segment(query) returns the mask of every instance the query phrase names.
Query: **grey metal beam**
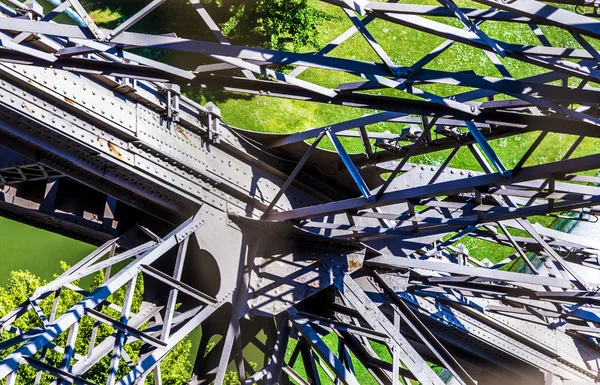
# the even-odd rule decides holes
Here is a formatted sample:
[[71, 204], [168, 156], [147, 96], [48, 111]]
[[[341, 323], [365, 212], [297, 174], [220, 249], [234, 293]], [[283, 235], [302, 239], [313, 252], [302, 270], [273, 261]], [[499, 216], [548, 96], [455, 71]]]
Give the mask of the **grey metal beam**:
[[284, 194], [295, 179], [298, 175], [301, 170], [319, 144], [325, 133], [326, 132], [322, 131], [308, 149], [303, 156], [299, 161], [296, 166], [292, 172], [288, 177], [263, 214], [261, 218], [265, 218], [269, 214], [283, 194]]
[[170, 276], [151, 266], [146, 265], [142, 265], [141, 270], [146, 274], [171, 286], [179, 291], [196, 299], [208, 305], [215, 305], [218, 301], [214, 298], [201, 292], [186, 284]]
[[397, 312], [401, 318], [403, 323], [407, 323], [413, 331], [427, 346], [434, 354], [454, 376], [456, 380], [465, 385], [474, 385], [477, 383], [427, 327], [416, 315], [405, 302], [398, 298], [384, 277], [383, 277], [375, 271], [374, 275], [379, 283], [387, 294], [392, 300], [395, 305], [395, 317]]
[[418, 269], [462, 275], [506, 282], [518, 282], [544, 286], [548, 286], [568, 289], [573, 287], [571, 281], [567, 279], [532, 275], [521, 273], [517, 273], [467, 266], [459, 265], [451, 263], [437, 262], [429, 260], [425, 260], [397, 257], [389, 255], [381, 255], [365, 262], [368, 265], [400, 269]]
[[345, 385], [360, 385], [357, 379], [331, 351], [306, 320], [302, 319], [294, 308], [289, 308], [288, 313], [291, 321], [296, 328], [300, 331], [307, 341], [328, 364]]
[[535, 21], [542, 20], [551, 25], [557, 26], [569, 30], [573, 30], [592, 37], [600, 38], [600, 22], [596, 19], [550, 5], [533, 0], [519, 0], [513, 1], [509, 4], [494, 0], [475, 0], [479, 2], [497, 8], [506, 10], [514, 14], [528, 17]]
[[145, 17], [154, 10], [164, 3], [167, 0], [154, 0], [135, 14], [122, 23], [116, 28], [107, 36], [109, 41], [123, 32], [127, 31], [128, 29], [132, 27], [138, 22]]
[[385, 193], [375, 205], [364, 198], [355, 198], [329, 203], [325, 203], [318, 206], [295, 209], [287, 212], [275, 213], [270, 214], [267, 218], [273, 220], [306, 219], [320, 217], [350, 210], [356, 210], [405, 202], [410, 199], [417, 199], [441, 195], [450, 195], [465, 191], [470, 191], [477, 188], [484, 188], [490, 186], [513, 183], [535, 179], [550, 173], [565, 174], [575, 170], [580, 171], [594, 169], [600, 160], [600, 155], [591, 155], [589, 156], [550, 163], [548, 164], [523, 168], [520, 173], [509, 180], [498, 173], [471, 177], [464, 180], [440, 183]]
[[338, 278], [335, 285], [340, 292], [361, 315], [370, 326], [375, 330], [389, 335], [395, 345], [399, 347], [399, 355], [402, 362], [415, 377], [424, 385], [443, 385], [442, 381], [402, 335], [396, 327], [392, 324], [349, 275], [344, 274], [343, 277]]

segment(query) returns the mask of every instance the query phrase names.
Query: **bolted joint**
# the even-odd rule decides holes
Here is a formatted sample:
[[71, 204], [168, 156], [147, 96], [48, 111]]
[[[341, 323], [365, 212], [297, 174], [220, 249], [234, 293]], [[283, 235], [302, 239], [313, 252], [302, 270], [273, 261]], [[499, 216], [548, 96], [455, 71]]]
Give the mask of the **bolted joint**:
[[167, 83], [162, 85], [159, 89], [160, 94], [164, 95], [167, 103], [166, 110], [166, 118], [170, 128], [173, 123], [179, 123], [179, 114], [181, 91], [181, 86], [174, 84]]
[[221, 111], [216, 105], [210, 102], [206, 105], [207, 113], [207, 118], [206, 120], [208, 136], [208, 141], [216, 144], [220, 143], [221, 131]]
[[22, 9], [26, 11], [26, 16], [31, 19], [38, 19], [42, 17], [43, 17], [44, 13], [43, 7], [35, 0], [28, 0], [24, 2], [24, 9]]
[[179, 95], [181, 95], [181, 88], [179, 85], [175, 84], [167, 83], [163, 83], [165, 84], [160, 84], [158, 88], [158, 92], [162, 95], [168, 95], [169, 93]]
[[218, 118], [219, 119], [221, 119], [221, 111], [214, 103], [210, 102], [205, 105], [209, 115], [212, 115]]

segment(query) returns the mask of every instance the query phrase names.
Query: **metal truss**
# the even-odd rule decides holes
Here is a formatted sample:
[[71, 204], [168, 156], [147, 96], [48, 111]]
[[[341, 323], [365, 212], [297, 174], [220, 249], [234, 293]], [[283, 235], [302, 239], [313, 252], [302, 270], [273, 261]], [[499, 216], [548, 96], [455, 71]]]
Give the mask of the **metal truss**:
[[[19, 369], [22, 365], [31, 366], [39, 372], [35, 383], [42, 381], [41, 373], [47, 373], [58, 383], [90, 384], [85, 378], [86, 372], [108, 354], [111, 358], [107, 382], [115, 385], [120, 359], [127, 359], [132, 367], [127, 376], [129, 383], [146, 376], [171, 349], [216, 310], [217, 300], [179, 282], [182, 267], [185, 260], [190, 235], [204, 223], [199, 214], [184, 223], [164, 238], [156, 238], [116, 255], [120, 239], [115, 239], [107, 242], [49, 284], [39, 289], [26, 301], [0, 320], [0, 329], [13, 336], [2, 342], [2, 350], [12, 351], [3, 360], [0, 370], [9, 383], [15, 383]], [[137, 313], [132, 313], [132, 302], [138, 278], [143, 272], [171, 286], [165, 310], [151, 303], [144, 303]], [[88, 344], [88, 354], [84, 356], [76, 353], [79, 327], [86, 317], [96, 322]], [[177, 249], [175, 273], [171, 276], [161, 272], [155, 275], [151, 265], [168, 253], [172, 249]], [[101, 271], [104, 271], [104, 283], [90, 293], [73, 283]], [[42, 325], [39, 329], [21, 330], [12, 325], [25, 315], [34, 311]], [[82, 298], [79, 302], [62, 314], [57, 314], [58, 306], [67, 290], [77, 292]], [[145, 352], [135, 364], [125, 356], [124, 345], [141, 340]], [[176, 312], [177, 297], [180, 292], [190, 295], [199, 301], [197, 306], [184, 312]], [[114, 331], [113, 335], [100, 341], [96, 340], [99, 324], [109, 325]], [[63, 357], [54, 363], [45, 362], [48, 348], [57, 352]], [[124, 288], [125, 293], [121, 304], [111, 303], [111, 295]], [[153, 322], [146, 330], [139, 330], [145, 323], [156, 318], [161, 309], [165, 315], [160, 322]], [[130, 263], [111, 278], [111, 268], [122, 262]], [[40, 308], [43, 300], [51, 300], [52, 306], [48, 315]], [[67, 336], [64, 347], [53, 342], [66, 332]], [[107, 315], [102, 309], [112, 309], [113, 315]], [[159, 378], [161, 372], [156, 368]]]
[[[218, 42], [197, 41], [175, 36], [132, 33], [127, 30], [166, 1], [154, 0], [113, 30], [99, 29], [77, 0], [65, 1], [46, 15], [35, 2], [10, 1], [0, 8], [0, 88], [0, 144], [34, 161], [10, 167], [38, 171], [47, 183], [31, 211], [18, 211], [23, 218], [43, 214], [93, 228], [96, 242], [118, 235], [0, 320], [0, 331], [9, 337], [0, 344], [0, 377], [9, 385], [18, 382], [21, 365], [38, 369], [37, 383], [89, 383], [85, 373], [102, 358], [110, 357], [109, 385], [142, 383], [153, 370], [155, 383], [160, 385], [160, 361], [196, 327], [202, 326], [202, 338], [190, 384], [222, 383], [232, 361], [242, 384], [356, 384], [359, 364], [380, 384], [443, 384], [451, 380], [461, 384], [592, 384], [600, 381], [599, 242], [532, 224], [529, 217], [550, 216], [578, 221], [592, 228], [600, 195], [600, 178], [588, 175], [600, 168], [600, 152], [576, 156], [582, 141], [598, 138], [599, 52], [594, 46], [600, 34], [596, 3], [476, 0], [477, 7], [461, 8], [451, 0], [440, 0], [437, 6], [357, 0], [327, 0], [346, 14], [353, 26], [316, 53], [294, 53], [231, 44], [198, 0], [189, 1]], [[179, 86], [204, 87], [370, 110], [362, 117], [289, 135], [267, 135], [227, 126], [214, 105], [201, 106], [182, 95]], [[409, 67], [396, 64], [368, 28], [373, 21], [397, 24], [446, 39], [443, 43]], [[454, 45], [467, 45], [483, 52], [498, 71], [498, 77], [425, 68]], [[57, 175], [62, 183], [100, 192], [87, 206], [95, 208], [96, 218], [86, 218], [80, 206], [66, 215], [56, 203]], [[188, 71], [129, 52], [135, 48], [154, 48], [205, 55], [211, 62]], [[539, 135], [515, 166], [509, 167], [488, 141], [533, 132]], [[485, 23], [525, 24], [541, 43], [534, 46], [503, 42], [485, 33]], [[553, 133], [576, 135], [575, 141], [559, 159], [532, 166], [528, 160]], [[498, 263], [475, 259], [459, 241], [468, 237], [509, 247], [514, 253]], [[379, 61], [367, 62], [332, 56], [331, 51], [355, 34], [364, 39]], [[308, 68], [332, 70], [355, 76], [354, 81], [328, 88], [299, 77]], [[99, 342], [95, 333], [84, 342], [88, 353], [76, 350], [83, 342], [77, 326], [87, 319], [112, 327], [113, 335]], [[40, 305], [45, 300], [57, 305], [66, 291], [77, 291], [83, 299], [61, 315]], [[538, 75], [516, 80], [504, 64], [504, 57], [539, 68]], [[482, 171], [452, 169], [449, 164], [462, 148], [469, 152]], [[554, 47], [539, 27], [560, 29], [573, 38], [568, 47]], [[90, 294], [72, 282], [105, 270], [105, 282]], [[415, 156], [451, 149], [442, 165], [415, 164]], [[136, 314], [130, 306], [139, 275], [144, 276], [145, 302]], [[19, 331], [14, 322], [27, 314], [36, 314], [42, 327]], [[445, 96], [428, 91], [430, 83], [473, 88]], [[139, 228], [151, 241], [134, 243], [128, 228], [137, 220], [153, 224]], [[123, 346], [141, 340], [143, 354], [135, 361], [127, 357]], [[362, 142], [364, 153], [349, 154], [340, 137]], [[244, 352], [251, 346], [259, 350], [265, 360], [252, 366]], [[368, 126], [384, 122], [399, 128], [393, 133], [370, 132]], [[51, 20], [65, 11], [78, 25], [57, 24]], [[125, 292], [122, 303], [110, 302], [117, 289]], [[210, 352], [205, 352], [209, 340], [217, 335], [222, 337]], [[318, 147], [327, 136], [335, 152]], [[127, 374], [117, 374], [123, 360], [130, 366]], [[383, 96], [367, 91], [387, 90], [397, 96]]]

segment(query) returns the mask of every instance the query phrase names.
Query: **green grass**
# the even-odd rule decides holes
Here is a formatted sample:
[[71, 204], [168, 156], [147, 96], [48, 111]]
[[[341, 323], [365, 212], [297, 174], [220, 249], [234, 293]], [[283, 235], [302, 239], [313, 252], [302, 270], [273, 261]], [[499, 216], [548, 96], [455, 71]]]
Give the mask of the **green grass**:
[[4, 286], [7, 282], [10, 271], [27, 270], [37, 275], [44, 280], [51, 280], [54, 274], [59, 272], [59, 261], [64, 261], [71, 265], [80, 260], [92, 251], [94, 247], [88, 244], [4, 218], [0, 218], [0, 232], [3, 236], [0, 245], [0, 260], [2, 267], [0, 277], [0, 286]]
[[119, 20], [123, 16], [120, 12], [106, 8], [107, 9], [95, 10], [89, 13], [91, 18], [101, 27]]
[[[378, 383], [359, 360], [350, 352], [354, 373], [357, 379], [361, 385], [377, 385]], [[335, 356], [339, 358], [338, 349], [338, 338], [333, 332], [323, 337], [323, 340], [327, 346]], [[380, 358], [388, 362], [391, 362], [391, 357], [387, 349], [384, 345], [373, 343], [373, 348]], [[296, 372], [304, 378], [308, 378], [307, 377], [302, 357], [300, 354], [293, 367]], [[334, 383], [318, 363], [317, 368], [322, 385], [334, 385]], [[285, 359], [288, 363], [297, 344], [297, 340], [290, 340]], [[331, 375], [332, 372], [328, 369]]]
[[[295, 132], [355, 118], [376, 111], [261, 96], [243, 98], [234, 96], [217, 102], [227, 123], [239, 127], [264, 132]], [[397, 65], [410, 66], [445, 40], [439, 37], [377, 19], [369, 25], [369, 30]], [[481, 76], [503, 77], [485, 54], [479, 50], [460, 43], [456, 43], [424, 68], [448, 71], [473, 71]], [[491, 141], [491, 146], [508, 169], [514, 167], [540, 133], [534, 132]], [[576, 139], [574, 135], [559, 134], [549, 134], [524, 165], [528, 166], [561, 160]], [[491, 23], [486, 21], [481, 27], [490, 37], [511, 43], [529, 45], [540, 45], [538, 39], [526, 24]], [[381, 62], [361, 35], [357, 33], [331, 52], [329, 56], [369, 61]], [[320, 40], [323, 45], [337, 37], [352, 25], [344, 13], [334, 6], [313, 1], [315, 5], [333, 16], [330, 21], [324, 22], [320, 28]], [[474, 257], [480, 259], [487, 258], [496, 263], [516, 251], [512, 248], [467, 237], [460, 241], [468, 247]], [[332, 71], [312, 68], [305, 71], [299, 78], [324, 86], [333, 88], [342, 83], [362, 80], [356, 76]], [[519, 79], [542, 73], [546, 70], [513, 59], [500, 59], [514, 78]], [[540, 26], [547, 38], [555, 47], [580, 47], [567, 32], [553, 27]], [[476, 160], [467, 148], [462, 148], [450, 163], [450, 167], [482, 171]], [[436, 84], [421, 86], [424, 90], [446, 96], [468, 91], [466, 87]], [[412, 158], [412, 162], [440, 166], [452, 151], [448, 150]], [[579, 145], [572, 158], [597, 152], [600, 143], [598, 139], [587, 138]], [[367, 127], [372, 131], [398, 132], [407, 126], [399, 124], [380, 123]], [[341, 138], [348, 152], [354, 153], [363, 151], [362, 143], [357, 139]], [[393, 95], [413, 99], [419, 99], [400, 90], [375, 90], [378, 95]], [[545, 226], [552, 226], [553, 218], [544, 217], [533, 219]], [[461, 1], [457, 5], [472, 8], [482, 7], [477, 2]], [[437, 21], [461, 27], [457, 20], [433, 18]], [[209, 101], [205, 94], [193, 92], [191, 96], [204, 102]], [[411, 1], [411, 3], [439, 5], [436, 0]], [[332, 150], [330, 142], [323, 140], [320, 147]], [[569, 85], [576, 86], [580, 83], [573, 79]], [[593, 170], [582, 174], [594, 175], [598, 172]], [[498, 95], [497, 99], [507, 99], [506, 95]], [[597, 41], [592, 41], [593, 46], [600, 47]], [[310, 51], [306, 48], [300, 51]]]
[[[226, 93], [219, 95], [218, 105], [221, 109], [224, 120], [230, 125], [262, 132], [295, 132], [356, 118], [377, 111], [262, 96], [249, 97]], [[439, 37], [381, 20], [377, 20], [369, 24], [370, 31], [396, 64], [409, 67], [445, 40]], [[456, 42], [452, 47], [424, 68], [451, 71], [473, 71], [480, 75], [502, 77], [485, 54], [476, 49]], [[537, 132], [524, 135], [492, 141], [492, 146], [508, 168], [514, 166], [536, 138]], [[539, 45], [536, 37], [526, 24], [514, 24], [508, 29], [506, 23], [488, 23], [483, 24], [482, 28], [489, 36], [513, 43]], [[560, 159], [575, 138], [569, 135], [550, 134], [525, 165], [532, 165]], [[361, 35], [357, 33], [330, 53], [330, 56], [377, 62], [381, 62]], [[324, 22], [320, 29], [320, 40], [324, 45], [352, 26], [351, 22], [337, 7], [313, 1], [315, 5], [332, 15], [332, 20]], [[305, 71], [299, 78], [324, 86], [333, 88], [342, 83], [362, 80], [358, 77], [334, 71], [311, 68]], [[516, 79], [542, 74], [543, 69], [510, 58], [500, 59]], [[543, 31], [552, 44], [563, 47], [579, 47], [567, 33], [556, 28], [541, 26]], [[479, 166], [468, 150], [462, 149], [449, 166], [458, 168], [480, 170]], [[467, 87], [437, 84], [420, 86], [425, 90], [444, 96], [448, 96], [469, 90]], [[440, 166], [450, 151], [443, 152], [417, 157], [412, 161]], [[399, 132], [407, 126], [400, 124], [380, 123], [367, 127], [372, 131]], [[593, 139], [586, 139], [574, 156], [592, 153], [599, 142]], [[348, 152], [354, 153], [363, 151], [362, 143], [356, 139], [342, 138]], [[189, 90], [188, 95], [203, 102], [208, 102], [215, 94]], [[381, 95], [396, 95], [406, 98], [419, 99], [401, 91], [387, 89], [374, 92]], [[468, 7], [480, 7], [476, 2], [462, 1], [458, 5]], [[443, 22], [459, 27], [458, 21], [436, 18], [437, 21]], [[437, 1], [414, 1], [420, 4], [438, 5]], [[325, 139], [320, 146], [332, 150], [331, 144]], [[571, 85], [579, 84], [575, 80]], [[310, 51], [306, 48], [299, 51]]]

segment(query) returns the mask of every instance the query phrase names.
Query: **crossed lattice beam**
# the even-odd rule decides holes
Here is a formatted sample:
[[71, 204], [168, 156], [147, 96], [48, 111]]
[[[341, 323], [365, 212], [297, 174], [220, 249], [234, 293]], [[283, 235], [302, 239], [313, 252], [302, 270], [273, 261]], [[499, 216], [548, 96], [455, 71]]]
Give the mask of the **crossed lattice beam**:
[[[576, 265], [598, 268], [597, 248], [579, 239], [558, 235], [533, 226], [524, 217], [569, 212], [582, 215], [600, 199], [599, 188], [580, 183], [597, 184], [600, 179], [577, 174], [598, 168], [599, 154], [570, 159], [585, 137], [598, 137], [597, 90], [599, 54], [588, 39], [600, 37], [600, 23], [596, 19], [532, 0], [501, 1], [481, 0], [489, 9], [462, 9], [450, 0], [440, 0], [440, 6], [358, 1], [326, 1], [341, 8], [354, 26], [317, 53], [305, 54], [232, 45], [198, 1], [190, 2], [215, 36], [218, 43], [193, 41], [178, 37], [129, 33], [130, 28], [165, 1], [155, 0], [111, 31], [99, 29], [77, 0], [69, 0], [45, 16], [36, 8], [10, 0], [16, 11], [2, 5], [2, 11], [13, 17], [25, 12], [32, 18], [2, 18], [0, 60], [67, 70], [85, 74], [201, 86], [379, 110], [373, 114], [261, 143], [262, 150], [280, 153], [315, 138], [261, 218], [282, 223], [294, 221], [295, 226], [339, 240], [368, 242], [436, 238], [402, 257], [369, 249], [362, 277], [332, 270], [333, 288], [339, 300], [317, 315], [301, 310], [302, 304], [294, 304], [269, 327], [273, 335], [262, 351], [269, 358], [263, 368], [253, 373], [243, 358], [242, 318], [248, 314], [250, 268], [237, 290], [232, 318], [221, 345], [216, 372], [207, 377], [222, 383], [228, 363], [234, 359], [242, 383], [290, 381], [306, 383], [293, 367], [300, 355], [310, 382], [319, 383], [318, 366], [334, 381], [357, 385], [350, 350], [381, 383], [398, 384], [400, 378], [416, 379], [425, 384], [441, 384], [441, 380], [426, 363], [436, 361], [463, 384], [474, 384], [473, 378], [442, 341], [451, 341], [451, 333], [434, 335], [425, 321], [435, 320], [447, 330], [471, 333], [481, 327], [490, 345], [511, 344], [525, 353], [518, 358], [563, 377], [577, 376], [591, 382], [597, 373], [556, 360], [532, 340], [492, 330], [508, 316], [572, 335], [597, 349], [598, 293]], [[25, 343], [0, 363], [0, 377], [14, 383], [19, 365], [27, 364], [52, 374], [58, 381], [86, 383], [80, 376], [92, 358], [75, 356], [72, 346], [77, 337], [77, 323], [85, 316], [114, 327], [115, 336], [91, 357], [112, 354], [109, 383], [131, 384], [144, 378], [176, 343], [213, 312], [213, 300], [180, 282], [190, 226], [198, 226], [197, 216], [163, 239], [156, 238], [144, 248], [114, 255], [114, 243], [107, 244], [43, 289], [1, 322], [0, 327], [16, 335], [5, 345]], [[284, 211], [274, 207], [319, 150], [318, 143], [327, 135], [360, 196]], [[368, 29], [369, 22], [380, 19], [447, 39], [412, 66], [397, 66]], [[130, 310], [131, 295], [140, 272], [171, 285], [164, 322], [141, 332], [128, 324], [136, 317]], [[424, 69], [457, 42], [482, 50], [502, 77]], [[202, 65], [190, 72], [134, 54], [126, 49], [152, 47], [203, 54], [218, 64]], [[514, 247], [515, 254], [494, 266], [486, 266], [453, 245], [466, 235]], [[539, 130], [541, 134], [513, 169], [507, 168], [487, 140]], [[526, 162], [551, 131], [580, 136], [560, 161], [527, 167]], [[493, 39], [482, 30], [482, 24], [498, 21], [528, 24], [542, 45], [536, 46], [511, 44]], [[371, 63], [328, 56], [330, 51], [358, 32], [381, 61]], [[134, 256], [135, 260], [124, 272], [109, 279], [94, 293], [85, 293], [70, 282]], [[38, 302], [67, 288], [83, 292], [85, 299], [62, 316], [44, 314]], [[307, 68], [322, 68], [357, 75], [357, 81], [330, 88], [297, 78]], [[114, 374], [123, 354], [122, 345], [135, 338], [153, 347], [122, 380]], [[467, 147], [484, 172], [466, 175], [448, 167], [460, 147]], [[497, 56], [510, 58], [550, 71], [524, 79], [515, 79]], [[553, 47], [538, 26], [544, 25], [566, 29], [581, 48]], [[453, 148], [445, 163], [426, 172], [410, 162], [415, 155]], [[178, 324], [173, 314], [178, 292], [183, 292], [203, 303]], [[148, 266], [167, 248], [180, 247], [173, 276]], [[45, 328], [20, 332], [10, 328], [13, 320], [31, 309], [37, 313]], [[386, 169], [392, 176], [376, 187], [363, 180], [366, 171], [392, 160], [399, 160]], [[383, 122], [417, 125], [418, 130], [406, 130], [399, 134], [370, 133], [367, 126]], [[427, 84], [463, 85], [475, 89], [451, 96], [439, 96], [420, 87]], [[34, 353], [46, 348], [57, 350], [64, 358], [59, 368], [32, 357]], [[350, 156], [338, 137], [361, 138], [365, 152], [362, 157]], [[419, 100], [365, 94], [363, 90], [396, 89]], [[369, 341], [381, 341], [392, 355], [391, 364], [379, 358]], [[105, 303], [109, 295], [124, 286], [128, 294], [122, 306]], [[51, 23], [52, 19], [68, 9], [80, 26]], [[518, 258], [530, 274], [500, 271]], [[322, 340], [331, 330], [339, 337], [337, 355]], [[427, 180], [406, 189], [399, 183], [417, 173]], [[423, 16], [451, 17], [461, 22], [461, 29]], [[427, 360], [414, 350], [405, 335], [427, 347]], [[65, 348], [51, 343], [57, 331], [69, 333]], [[289, 336], [299, 340], [289, 361], [284, 360]], [[121, 313], [121, 319], [112, 319], [100, 311], [105, 305]], [[290, 73], [277, 70], [281, 64], [295, 67]], [[511, 229], [523, 230], [530, 236], [515, 236]], [[572, 79], [580, 81], [577, 87], [568, 86]], [[65, 46], [48, 38], [65, 39]], [[503, 94], [510, 100], [493, 100]], [[108, 252], [110, 259], [98, 262]]]
[[[138, 246], [117, 254], [119, 238], [107, 242], [47, 285], [40, 288], [21, 305], [0, 320], [0, 330], [13, 336], [2, 343], [1, 350], [13, 350], [0, 363], [0, 376], [7, 379], [7, 383], [14, 385], [21, 365], [27, 365], [37, 369], [36, 383], [40, 383], [42, 373], [46, 373], [56, 379], [54, 383], [89, 383], [84, 374], [107, 355], [112, 358], [106, 384], [132, 383], [146, 376], [152, 369], [160, 379], [158, 362], [198, 325], [216, 310], [216, 300], [180, 281], [190, 236], [203, 224], [203, 219], [198, 214], [184, 223], [164, 238], [159, 238], [150, 233], [153, 239]], [[143, 303], [137, 313], [132, 313], [132, 303], [137, 285], [142, 283], [137, 279], [143, 273], [170, 286], [169, 297], [165, 308], [151, 303]], [[94, 319], [94, 327], [88, 342], [89, 350], [85, 357], [75, 352], [81, 322], [87, 317]], [[173, 248], [177, 249], [175, 269], [172, 276], [157, 270], [150, 266]], [[104, 282], [91, 293], [74, 284], [84, 277], [94, 276], [98, 272], [104, 272]], [[28, 330], [20, 330], [13, 325], [31, 311], [37, 315], [42, 326]], [[124, 349], [124, 345], [140, 340], [146, 352], [137, 363], [131, 361]], [[66, 290], [78, 293], [82, 299], [62, 314], [56, 314]], [[175, 314], [177, 298], [180, 293], [194, 298], [199, 305], [179, 314]], [[122, 359], [131, 364], [131, 371], [123, 378], [117, 378], [117, 370]], [[99, 324], [110, 326], [114, 333], [101, 341], [97, 339]], [[58, 352], [63, 358], [56, 363], [46, 362], [48, 348]], [[116, 304], [109, 298], [120, 289], [124, 290], [123, 303]], [[164, 316], [145, 330], [141, 330], [143, 325], [157, 316], [162, 311]], [[63, 347], [54, 342], [65, 332], [67, 337]], [[111, 269], [123, 262], [129, 263], [111, 276]]]

